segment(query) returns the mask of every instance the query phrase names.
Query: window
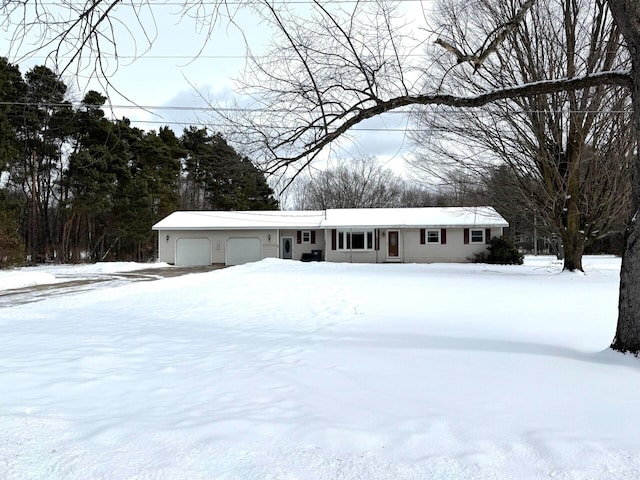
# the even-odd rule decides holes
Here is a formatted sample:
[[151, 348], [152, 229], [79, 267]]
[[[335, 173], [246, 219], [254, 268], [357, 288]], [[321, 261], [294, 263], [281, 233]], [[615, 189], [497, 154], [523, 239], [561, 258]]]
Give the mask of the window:
[[338, 231], [337, 234], [338, 245], [338, 250], [372, 250], [374, 247], [374, 231]]
[[470, 239], [471, 243], [484, 243], [484, 230], [480, 229], [473, 229], [471, 230], [470, 231]]
[[427, 243], [440, 243], [440, 231], [438, 230], [428, 230], [427, 233]]
[[309, 231], [302, 231], [302, 243], [311, 243], [311, 232]]

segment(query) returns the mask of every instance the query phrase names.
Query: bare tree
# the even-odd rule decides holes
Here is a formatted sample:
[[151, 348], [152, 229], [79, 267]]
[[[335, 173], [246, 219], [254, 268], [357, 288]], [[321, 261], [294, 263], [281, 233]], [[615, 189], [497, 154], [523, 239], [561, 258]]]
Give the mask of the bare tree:
[[[511, 87], [479, 92], [457, 90], [444, 92], [424, 91], [431, 68], [412, 55], [423, 41], [432, 40], [427, 36], [411, 35], [398, 19], [394, 3], [383, 1], [345, 3], [312, 1], [314, 12], [311, 17], [301, 18], [288, 8], [290, 4], [263, 0], [234, 3], [246, 4], [257, 9], [276, 30], [273, 53], [249, 63], [244, 90], [257, 100], [252, 111], [233, 119], [244, 146], [263, 151], [266, 169], [276, 171], [295, 164], [297, 169], [309, 163], [328, 147], [347, 135], [351, 128], [369, 118], [411, 106], [448, 105], [463, 108], [477, 107], [502, 100], [597, 88], [607, 85], [630, 88], [631, 94], [636, 147], [640, 138], [640, 21], [640, 3], [635, 0], [607, 0], [615, 25], [619, 28], [631, 62], [630, 70], [614, 71], [598, 66], [591, 72], [571, 78], [552, 77], [544, 81], [531, 82], [527, 79]], [[628, 223], [622, 267], [618, 327], [612, 348], [640, 353], [640, 222], [635, 221], [640, 213], [640, 158], [636, 149], [633, 165], [632, 207]], [[464, 43], [444, 42], [450, 53], [456, 56], [458, 68], [469, 66], [478, 72], [508, 35], [520, 28], [536, 0], [521, 2], [506, 23], [498, 26], [479, 47], [471, 49]], [[77, 4], [84, 10], [66, 30], [63, 23], [40, 17], [44, 26], [49, 22], [81, 39], [76, 48], [93, 47], [90, 40], [103, 33], [100, 28], [115, 9], [116, 1], [104, 2], [98, 0]], [[195, 12], [202, 7], [212, 26], [220, 8], [229, 5], [223, 0], [211, 1], [185, 0], [185, 12]], [[31, 2], [4, 2], [5, 17], [17, 18], [7, 11], [7, 5], [28, 8], [36, 5], [45, 11], [52, 5], [37, 1]], [[103, 15], [91, 15], [99, 7]], [[568, 1], [569, 14], [575, 2]], [[24, 31], [23, 25], [18, 25], [15, 32]], [[78, 31], [78, 25], [88, 26]], [[511, 55], [506, 61], [516, 61]]]
[[371, 208], [394, 207], [399, 206], [402, 198], [403, 184], [401, 178], [388, 169], [381, 166], [375, 158], [360, 158], [349, 161], [342, 161], [337, 167], [298, 177], [295, 189], [295, 205], [296, 209], [311, 210], [334, 208]]
[[410, 180], [404, 181], [399, 206], [408, 208], [415, 207], [444, 206], [460, 206], [460, 203], [456, 202], [451, 196], [447, 190], [443, 191], [436, 188], [429, 188], [416, 183]]
[[[536, 220], [540, 226], [556, 233], [564, 245], [564, 263], [567, 270], [582, 269], [582, 254], [588, 241], [606, 234], [628, 214], [634, 136], [631, 131], [630, 98], [624, 89], [600, 86], [580, 91], [558, 92], [544, 96], [526, 96], [488, 104], [480, 112], [450, 107], [417, 114], [418, 120], [427, 130], [419, 129], [414, 140], [426, 150], [413, 164], [434, 176], [451, 169], [470, 172], [478, 181], [491, 186], [486, 192], [495, 205]], [[554, 78], [574, 78], [593, 74], [602, 70], [618, 70], [628, 67], [628, 56], [621, 54], [620, 34], [605, 3], [582, 0], [538, 0], [517, 28], [502, 36], [492, 55], [482, 58], [482, 69], [474, 63], [467, 68], [453, 68], [460, 58], [436, 52], [436, 61], [440, 60], [440, 89], [446, 84], [452, 90], [462, 85], [476, 93]], [[448, 1], [440, 3], [439, 32], [451, 40], [438, 42], [443, 45], [466, 43], [468, 49], [474, 44], [468, 32], [476, 32], [480, 43], [491, 37], [491, 33], [507, 22], [518, 8], [519, 2], [490, 0], [470, 6], [466, 3]], [[503, 187], [495, 183], [498, 177], [510, 182]], [[504, 166], [499, 177], [495, 174], [499, 165]], [[503, 195], [503, 188], [510, 188], [509, 196]]]

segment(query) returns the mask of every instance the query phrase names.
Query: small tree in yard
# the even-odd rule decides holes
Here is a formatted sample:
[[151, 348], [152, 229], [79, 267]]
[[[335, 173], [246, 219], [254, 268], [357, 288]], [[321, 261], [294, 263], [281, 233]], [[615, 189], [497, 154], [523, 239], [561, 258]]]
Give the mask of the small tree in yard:
[[516, 265], [521, 265], [523, 262], [523, 255], [520, 253], [511, 240], [503, 236], [501, 237], [494, 237], [490, 240], [490, 244], [488, 247], [488, 253], [484, 255], [483, 262], [491, 264]]

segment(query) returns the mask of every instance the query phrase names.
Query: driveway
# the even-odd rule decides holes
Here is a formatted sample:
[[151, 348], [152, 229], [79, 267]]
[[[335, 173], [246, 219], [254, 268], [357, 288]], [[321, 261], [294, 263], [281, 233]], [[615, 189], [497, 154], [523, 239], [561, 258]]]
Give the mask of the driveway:
[[37, 302], [48, 298], [77, 293], [94, 289], [99, 283], [101, 288], [121, 286], [133, 282], [150, 281], [196, 273], [202, 273], [224, 268], [223, 264], [209, 266], [181, 267], [151, 268], [125, 272], [105, 273], [94, 273], [81, 277], [77, 274], [68, 274], [69, 280], [51, 284], [45, 284], [4, 290], [0, 290], [0, 308]]

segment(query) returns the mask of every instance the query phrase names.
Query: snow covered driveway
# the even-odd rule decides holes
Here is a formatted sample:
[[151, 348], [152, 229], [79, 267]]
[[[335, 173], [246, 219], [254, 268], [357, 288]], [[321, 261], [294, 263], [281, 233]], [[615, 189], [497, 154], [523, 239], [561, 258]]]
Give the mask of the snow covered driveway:
[[474, 265], [354, 265], [270, 260], [217, 271], [86, 292], [0, 309], [0, 479], [364, 479], [565, 479], [640, 479], [640, 360], [606, 351], [615, 330], [619, 258], [594, 258], [585, 275], [562, 273], [548, 259], [517, 267]]
[[29, 267], [0, 271], [0, 308], [35, 302], [52, 297], [79, 293], [97, 288], [115, 287], [134, 282], [155, 280], [170, 277], [213, 270], [222, 266], [192, 267], [177, 267], [162, 263], [147, 264], [130, 262], [106, 262], [95, 264], [62, 265]]

